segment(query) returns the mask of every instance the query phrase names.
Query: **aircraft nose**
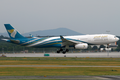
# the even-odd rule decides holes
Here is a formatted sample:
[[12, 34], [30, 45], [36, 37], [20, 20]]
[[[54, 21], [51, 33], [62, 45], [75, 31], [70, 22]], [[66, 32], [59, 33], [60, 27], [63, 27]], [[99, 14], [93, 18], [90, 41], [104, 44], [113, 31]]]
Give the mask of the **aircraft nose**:
[[116, 38], [117, 42], [119, 39], [117, 36]]

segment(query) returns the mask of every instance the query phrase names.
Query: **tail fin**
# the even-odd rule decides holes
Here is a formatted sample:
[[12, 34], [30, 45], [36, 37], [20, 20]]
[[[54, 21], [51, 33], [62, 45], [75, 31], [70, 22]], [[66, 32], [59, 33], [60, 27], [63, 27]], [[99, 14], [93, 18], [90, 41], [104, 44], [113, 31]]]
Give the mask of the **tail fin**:
[[17, 31], [9, 24], [4, 24], [5, 27], [11, 39], [12, 39], [25, 38], [27, 38], [23, 36]]

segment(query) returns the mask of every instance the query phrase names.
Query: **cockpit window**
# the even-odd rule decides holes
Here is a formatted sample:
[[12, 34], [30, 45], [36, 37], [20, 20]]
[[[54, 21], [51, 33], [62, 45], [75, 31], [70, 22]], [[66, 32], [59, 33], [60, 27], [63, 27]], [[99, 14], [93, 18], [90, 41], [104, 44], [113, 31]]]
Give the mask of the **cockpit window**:
[[117, 38], [115, 35], [114, 38]]

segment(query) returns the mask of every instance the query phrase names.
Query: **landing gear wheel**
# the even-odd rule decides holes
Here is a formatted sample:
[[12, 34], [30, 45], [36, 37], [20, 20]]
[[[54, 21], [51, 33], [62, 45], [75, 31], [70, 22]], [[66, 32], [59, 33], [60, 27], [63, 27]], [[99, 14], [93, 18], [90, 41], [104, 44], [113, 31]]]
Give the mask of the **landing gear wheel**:
[[60, 51], [57, 51], [57, 53], [60, 53]]
[[64, 50], [61, 48], [56, 52], [59, 53]]
[[61, 52], [64, 54], [67, 52], [65, 51]]
[[64, 49], [61, 48], [56, 52], [59, 53], [62, 51], [63, 55], [64, 54], [67, 52], [69, 52], [69, 49], [62, 50]]
[[59, 51], [63, 51], [62, 47]]
[[69, 52], [68, 48], [67, 50], [66, 48], [66, 52]]

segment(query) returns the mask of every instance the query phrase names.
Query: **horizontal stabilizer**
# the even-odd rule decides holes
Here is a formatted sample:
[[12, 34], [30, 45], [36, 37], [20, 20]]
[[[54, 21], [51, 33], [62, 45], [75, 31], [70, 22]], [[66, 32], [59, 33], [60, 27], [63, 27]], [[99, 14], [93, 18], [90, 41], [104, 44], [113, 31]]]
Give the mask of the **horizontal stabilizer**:
[[10, 39], [3, 39], [1, 40], [7, 41]]
[[20, 41], [18, 40], [10, 40], [11, 42], [16, 43], [20, 43]]

